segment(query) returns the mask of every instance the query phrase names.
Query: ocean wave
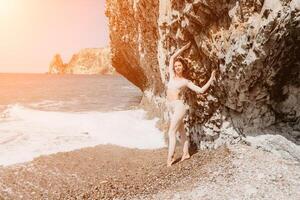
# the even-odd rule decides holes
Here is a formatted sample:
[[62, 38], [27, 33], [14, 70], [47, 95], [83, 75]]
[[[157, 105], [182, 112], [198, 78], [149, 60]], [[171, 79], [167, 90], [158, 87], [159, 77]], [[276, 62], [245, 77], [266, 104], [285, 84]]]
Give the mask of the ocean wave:
[[28, 106], [34, 109], [53, 109], [58, 110], [63, 107], [73, 105], [71, 106], [78, 105], [79, 103], [79, 101], [77, 100], [61, 101], [63, 100], [43, 100], [43, 101], [32, 103], [31, 102]]
[[149, 120], [145, 120], [145, 111], [141, 110], [114, 111], [110, 112], [79, 112], [75, 113], [69, 112], [44, 111], [35, 109], [18, 104], [6, 106], [8, 107], [0, 113], [0, 165], [8, 165], [32, 160], [34, 158], [42, 155], [71, 150], [102, 144], [113, 144], [131, 148], [150, 149], [160, 148], [165, 146], [162, 134], [155, 126], [157, 119]]

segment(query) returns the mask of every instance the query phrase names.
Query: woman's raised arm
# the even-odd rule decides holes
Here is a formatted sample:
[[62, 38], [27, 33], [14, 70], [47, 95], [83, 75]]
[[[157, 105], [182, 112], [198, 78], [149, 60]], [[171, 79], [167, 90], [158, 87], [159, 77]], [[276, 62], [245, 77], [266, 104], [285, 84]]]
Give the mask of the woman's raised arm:
[[169, 73], [170, 77], [171, 79], [171, 77], [173, 78], [175, 74], [174, 75], [174, 71], [173, 67], [175, 58], [178, 56], [184, 51], [190, 47], [191, 43], [192, 42], [189, 42], [185, 45], [171, 56], [170, 59], [169, 65], [168, 68]]
[[200, 87], [194, 84], [192, 81], [188, 80], [187, 85], [188, 88], [198, 93], [204, 93], [209, 87], [214, 80], [215, 78], [215, 71], [213, 71], [210, 78], [206, 84], [202, 87]]

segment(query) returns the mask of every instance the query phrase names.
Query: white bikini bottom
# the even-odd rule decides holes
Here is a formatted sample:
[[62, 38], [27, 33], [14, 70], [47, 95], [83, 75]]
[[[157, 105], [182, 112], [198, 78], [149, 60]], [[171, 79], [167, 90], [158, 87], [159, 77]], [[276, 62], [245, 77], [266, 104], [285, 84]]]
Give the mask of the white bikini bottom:
[[189, 106], [185, 104], [183, 100], [170, 100], [172, 101], [167, 101], [167, 104], [170, 112], [173, 113], [175, 112], [175, 109], [182, 109], [186, 110], [190, 107]]

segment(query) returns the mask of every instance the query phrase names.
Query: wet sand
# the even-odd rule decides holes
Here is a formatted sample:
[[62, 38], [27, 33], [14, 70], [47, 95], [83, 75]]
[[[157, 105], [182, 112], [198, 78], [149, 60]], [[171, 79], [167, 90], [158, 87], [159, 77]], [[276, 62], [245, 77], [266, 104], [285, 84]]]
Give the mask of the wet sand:
[[[193, 184], [205, 177], [210, 176], [209, 172], [216, 166], [222, 166], [225, 175], [231, 176], [225, 172], [232, 165], [231, 160], [231, 153], [227, 148], [223, 147], [216, 150], [195, 152], [189, 160], [175, 163], [171, 168], [166, 168], [166, 163], [167, 149], [148, 150], [130, 149], [112, 145], [99, 145], [95, 147], [86, 148], [70, 152], [59, 153], [51, 155], [39, 157], [31, 162], [5, 167], [0, 167], [0, 198], [9, 199], [129, 199], [138, 198], [151, 199], [151, 196], [166, 190], [187, 190], [193, 188]], [[176, 149], [176, 157], [180, 160], [181, 152], [181, 148]]]

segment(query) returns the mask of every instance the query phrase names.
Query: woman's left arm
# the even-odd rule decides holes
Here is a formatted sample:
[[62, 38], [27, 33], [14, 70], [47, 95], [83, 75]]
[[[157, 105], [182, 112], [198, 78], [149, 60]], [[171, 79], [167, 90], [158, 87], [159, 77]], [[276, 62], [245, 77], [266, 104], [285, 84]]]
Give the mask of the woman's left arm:
[[210, 86], [213, 81], [214, 81], [215, 77], [215, 71], [213, 71], [211, 76], [209, 80], [204, 86], [200, 87], [194, 84], [192, 81], [188, 80], [187, 85], [188, 88], [198, 93], [204, 93]]

